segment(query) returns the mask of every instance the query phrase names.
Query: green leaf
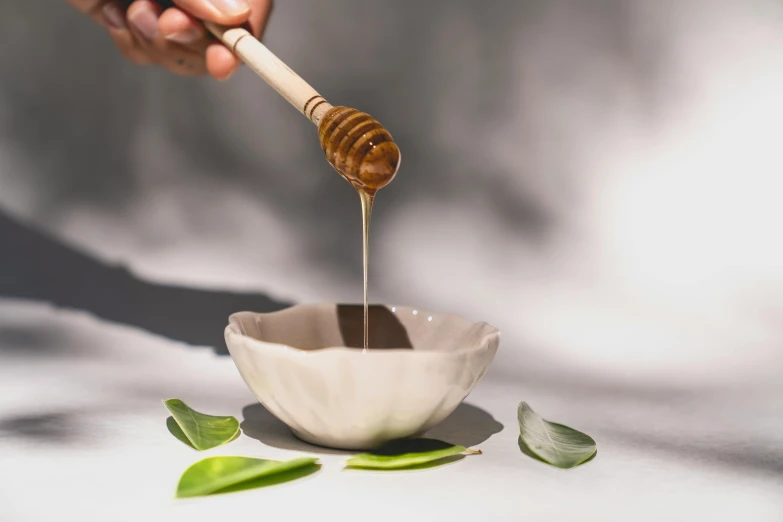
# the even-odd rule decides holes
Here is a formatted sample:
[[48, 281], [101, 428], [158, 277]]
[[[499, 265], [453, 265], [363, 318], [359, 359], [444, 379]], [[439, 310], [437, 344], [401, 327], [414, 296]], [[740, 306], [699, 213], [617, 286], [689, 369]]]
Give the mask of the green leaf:
[[186, 445], [194, 449], [195, 448], [172, 416], [168, 416], [166, 420], [166, 424], [167, 428], [172, 435]]
[[547, 421], [534, 412], [526, 402], [521, 402], [518, 407], [518, 419], [520, 431], [520, 449], [525, 453], [525, 449], [529, 450], [535, 458], [553, 466], [563, 469], [571, 469], [592, 459], [597, 450], [595, 441], [588, 435], [563, 425]]
[[376, 451], [353, 456], [346, 461], [346, 468], [383, 470], [402, 469], [413, 469], [451, 461], [450, 457], [460, 457], [463, 453], [480, 454], [481, 450], [473, 450], [460, 446], [433, 439], [401, 439], [390, 443]]
[[177, 489], [176, 496], [180, 498], [203, 496], [218, 493], [224, 493], [271, 485], [296, 479], [313, 473], [319, 469], [318, 458], [312, 457], [301, 457], [286, 461], [281, 461], [235, 456], [217, 456], [203, 459], [189, 467], [181, 476]]
[[200, 413], [192, 409], [179, 399], [170, 399], [162, 402], [173, 416], [167, 420], [167, 426], [172, 435], [197, 450], [201, 451], [213, 448], [228, 443], [239, 436], [239, 423], [234, 416], [213, 416]]

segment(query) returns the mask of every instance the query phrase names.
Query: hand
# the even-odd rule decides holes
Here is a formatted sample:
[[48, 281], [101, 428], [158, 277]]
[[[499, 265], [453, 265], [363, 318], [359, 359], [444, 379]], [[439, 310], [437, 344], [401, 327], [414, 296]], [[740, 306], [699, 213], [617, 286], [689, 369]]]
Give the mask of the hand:
[[251, 31], [257, 38], [261, 37], [271, 12], [273, 0], [173, 0], [176, 6], [163, 11], [154, 0], [135, 0], [126, 11], [114, 0], [69, 0], [70, 4], [105, 28], [125, 58], [136, 64], [158, 64], [176, 74], [188, 76], [202, 75], [208, 73], [218, 80], [228, 79], [240, 65], [240, 60], [221, 43], [208, 37], [206, 29], [198, 20], [210, 21], [222, 25], [238, 25], [247, 23]]

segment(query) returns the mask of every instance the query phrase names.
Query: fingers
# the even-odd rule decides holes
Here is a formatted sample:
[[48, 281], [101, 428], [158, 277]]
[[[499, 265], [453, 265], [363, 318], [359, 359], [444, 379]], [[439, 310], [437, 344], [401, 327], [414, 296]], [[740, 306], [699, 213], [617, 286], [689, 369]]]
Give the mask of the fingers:
[[[162, 16], [160, 8], [157, 3], [151, 0], [137, 0], [127, 9], [127, 18], [130, 31], [140, 47], [154, 62], [179, 75], [192, 76], [206, 73], [206, 66], [204, 56], [207, 45], [206, 39], [196, 39], [186, 46], [166, 39], [159, 28], [160, 20]], [[167, 15], [167, 19], [174, 18], [175, 27], [183, 21], [177, 21], [178, 13]], [[186, 18], [185, 25], [190, 24]]]
[[247, 21], [251, 10], [249, 3], [245, 0], [174, 0], [174, 2], [181, 10], [190, 14], [199, 19], [216, 23], [222, 25], [241, 25]]
[[194, 17], [178, 8], [169, 8], [159, 18], [158, 27], [166, 40], [202, 52], [203, 69], [218, 80], [227, 80], [236, 70], [240, 64], [239, 59], [230, 51], [218, 42], [210, 38], [203, 24]]
[[106, 28], [116, 46], [126, 59], [136, 64], [159, 64], [175, 74], [191, 76], [209, 73], [218, 80], [225, 80], [235, 72], [241, 62], [231, 51], [211, 37], [200, 20], [209, 21], [223, 25], [246, 25], [257, 38], [261, 38], [272, 9], [273, 0], [173, 0], [177, 7], [162, 12], [157, 2], [153, 0], [135, 0], [125, 12], [114, 0], [67, 0], [72, 6]]
[[106, 29], [118, 49], [125, 58], [135, 64], [142, 65], [153, 63], [152, 59], [138, 43], [129, 29], [124, 10], [113, 0], [68, 0], [68, 3], [79, 11], [93, 19], [97, 23]]
[[154, 1], [148, 0], [137, 0], [130, 5], [127, 11], [127, 18], [131, 31], [143, 48], [155, 58], [158, 58], [161, 50], [154, 48], [159, 35], [158, 28], [158, 20], [160, 13], [160, 8]]
[[124, 13], [120, 7], [112, 1], [108, 1], [103, 4], [99, 12], [102, 19], [103, 24], [111, 28], [121, 30], [127, 30], [127, 25]]
[[[199, 23], [198, 19], [209, 21], [224, 25], [239, 25], [247, 23], [252, 33], [258, 38], [262, 36], [273, 5], [273, 0], [174, 0], [181, 10], [176, 16], [175, 25], [175, 13], [170, 14], [171, 20], [161, 20], [160, 28], [169, 39], [181, 37], [174, 36], [175, 28], [180, 31], [185, 31], [194, 38], [198, 27], [203, 29], [203, 25]], [[207, 45], [205, 60], [206, 68], [210, 75], [219, 80], [225, 80], [231, 77], [241, 64], [240, 60], [228, 49], [218, 42], [212, 41]], [[164, 16], [170, 11], [177, 11], [171, 8]], [[190, 23], [185, 22], [188, 18]]]
[[129, 30], [124, 11], [112, 0], [70, 0], [71, 5], [89, 16], [97, 23], [107, 29], [110, 36], [118, 49], [125, 58], [135, 64], [140, 65], [151, 64], [152, 60], [138, 44]]
[[[124, 16], [118, 6], [110, 0], [68, 0], [68, 3], [79, 11], [93, 19], [97, 23], [105, 27], [111, 27], [124, 28]], [[118, 13], [123, 20], [117, 18]]]
[[250, 0], [251, 10], [248, 22], [252, 33], [256, 38], [261, 39], [265, 30], [268, 21], [270, 17], [273, 6], [273, 0]]
[[127, 28], [111, 26], [108, 31], [117, 48], [127, 60], [137, 65], [147, 65], [153, 63], [152, 59], [140, 46], [135, 40], [132, 34]]
[[210, 75], [219, 80], [223, 81], [229, 79], [238, 68], [240, 64], [240, 60], [229, 49], [219, 42], [212, 42], [206, 50], [206, 66]]
[[[214, 42], [207, 48], [206, 59], [206, 66], [209, 73], [215, 78], [219, 80], [226, 80], [231, 77], [241, 64], [240, 59], [233, 54], [230, 50], [221, 44]], [[265, 29], [267, 21], [271, 13], [273, 2], [272, 0], [249, 0], [251, 9], [247, 22], [253, 35], [257, 38], [261, 38]]]
[[[185, 31], [188, 36], [195, 35], [194, 25], [199, 25], [197, 19], [213, 22], [222, 25], [241, 25], [249, 22], [252, 17], [254, 25], [259, 25], [260, 20], [264, 17], [264, 13], [255, 13], [251, 11], [251, 4], [244, 0], [173, 0], [180, 9], [180, 31]], [[218, 42], [213, 41], [208, 43], [205, 53], [205, 65], [208, 72], [216, 79], [223, 80], [230, 78], [240, 65], [240, 60], [229, 50]], [[169, 39], [181, 37], [169, 32], [170, 27], [164, 29]], [[193, 25], [185, 23], [185, 18], [190, 18]], [[255, 4], [258, 0], [252, 0]], [[173, 21], [174, 14], [171, 15]]]
[[204, 26], [196, 19], [179, 9], [175, 8], [168, 8], [160, 17], [158, 21], [158, 28], [165, 39], [171, 42], [186, 46], [201, 48], [206, 48], [208, 41], [207, 32]]
[[218, 80], [227, 80], [236, 70], [240, 64], [239, 59], [229, 50], [217, 41], [210, 39], [203, 24], [192, 16], [176, 8], [170, 8], [159, 17], [158, 28], [166, 40], [202, 52], [203, 69]]
[[201, 54], [199, 62], [199, 69], [203, 72], [208, 72], [217, 79], [221, 80], [229, 78], [238, 65], [238, 61], [231, 52], [224, 48], [231, 63], [225, 64], [226, 58], [224, 54], [220, 64], [212, 69], [208, 66], [210, 53], [208, 49], [217, 44], [209, 36], [204, 26], [199, 20], [177, 8], [169, 8], [161, 15], [158, 22], [158, 27], [165, 40], [174, 44], [178, 44], [187, 48], [197, 51]]

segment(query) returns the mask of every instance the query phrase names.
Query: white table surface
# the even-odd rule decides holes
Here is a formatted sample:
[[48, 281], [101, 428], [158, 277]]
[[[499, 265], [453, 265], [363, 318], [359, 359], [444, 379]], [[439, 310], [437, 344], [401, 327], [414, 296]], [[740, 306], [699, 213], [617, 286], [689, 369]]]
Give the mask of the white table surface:
[[[436, 468], [412, 472], [381, 473], [340, 471], [344, 455], [320, 452], [324, 468], [316, 474], [296, 482], [250, 491], [190, 500], [175, 500], [172, 493], [184, 468], [206, 455], [231, 454], [280, 459], [322, 451], [295, 441], [281, 425], [262, 412], [240, 378], [230, 358], [77, 312], [30, 301], [0, 299], [0, 519], [4, 522], [48, 520], [104, 521], [327, 520], [396, 520], [663, 521], [783, 521], [783, 384], [778, 380], [738, 383], [701, 392], [656, 394], [654, 390], [583, 390], [568, 381], [542, 386], [500, 377], [490, 371], [454, 417], [433, 434], [458, 443], [476, 444], [485, 453]], [[600, 449], [594, 461], [572, 471], [558, 471], [521, 454], [517, 446], [516, 404], [524, 398], [544, 416], [590, 432]], [[229, 445], [199, 454], [173, 438], [164, 426], [167, 413], [160, 400], [179, 397], [201, 412], [252, 418], [250, 431], [267, 444], [245, 435]]]

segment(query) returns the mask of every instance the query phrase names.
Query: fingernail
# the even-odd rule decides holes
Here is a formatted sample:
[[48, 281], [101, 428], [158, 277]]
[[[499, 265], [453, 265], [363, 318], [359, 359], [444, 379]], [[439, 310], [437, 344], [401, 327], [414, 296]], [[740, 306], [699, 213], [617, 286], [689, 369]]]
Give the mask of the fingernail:
[[153, 40], [156, 38], [158, 31], [158, 17], [154, 10], [148, 4], [143, 4], [137, 8], [132, 10], [128, 17], [129, 22], [148, 40]]
[[250, 8], [248, 4], [245, 0], [207, 0], [216, 10], [225, 15], [232, 16], [240, 15], [246, 13]]
[[102, 14], [106, 21], [113, 27], [121, 29], [125, 28], [126, 26], [125, 16], [122, 10], [113, 2], [109, 2], [102, 7]]
[[183, 44], [189, 44], [193, 43], [198, 40], [202, 37], [202, 32], [195, 28], [191, 27], [190, 28], [165, 36], [165, 39], [176, 43]]

